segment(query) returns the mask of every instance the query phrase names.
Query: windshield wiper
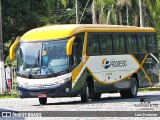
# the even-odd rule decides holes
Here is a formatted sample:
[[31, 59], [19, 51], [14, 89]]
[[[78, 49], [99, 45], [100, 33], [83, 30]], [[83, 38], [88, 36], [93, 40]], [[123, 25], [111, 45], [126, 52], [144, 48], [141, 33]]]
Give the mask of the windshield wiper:
[[56, 73], [53, 73], [57, 76], [62, 75], [68, 73], [69, 73], [69, 69], [67, 69]]

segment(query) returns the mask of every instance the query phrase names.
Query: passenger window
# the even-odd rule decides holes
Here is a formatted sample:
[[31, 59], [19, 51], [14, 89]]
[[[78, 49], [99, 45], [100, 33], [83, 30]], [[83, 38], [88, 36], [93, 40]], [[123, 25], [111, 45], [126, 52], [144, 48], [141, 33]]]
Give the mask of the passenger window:
[[153, 52], [157, 51], [157, 47], [155, 34], [148, 34], [146, 35], [147, 37], [147, 42], [148, 48], [148, 52]]
[[146, 38], [145, 34], [140, 34], [138, 38], [139, 52], [142, 53], [146, 53], [147, 52], [146, 49]]
[[111, 34], [100, 34], [99, 37], [100, 41], [101, 51], [102, 55], [104, 55], [113, 54], [112, 43], [112, 41]]
[[98, 34], [88, 34], [88, 38], [87, 47], [87, 55], [100, 55], [100, 50], [99, 45]]
[[125, 53], [125, 48], [124, 35], [122, 34], [113, 34], [113, 37], [114, 49], [115, 54], [125, 54], [126, 52]]
[[126, 34], [126, 40], [127, 52], [130, 53], [137, 53], [138, 52], [137, 43], [137, 35], [135, 34]]

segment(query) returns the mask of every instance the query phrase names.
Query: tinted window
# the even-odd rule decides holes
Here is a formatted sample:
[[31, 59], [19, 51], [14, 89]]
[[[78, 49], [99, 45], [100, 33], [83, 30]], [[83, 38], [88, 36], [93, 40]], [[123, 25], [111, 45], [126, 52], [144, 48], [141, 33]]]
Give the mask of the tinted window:
[[77, 68], [77, 65], [79, 65], [81, 61], [82, 57], [83, 45], [84, 38], [84, 34], [78, 34], [80, 35], [76, 35], [76, 39], [74, 41], [72, 49], [71, 64], [73, 70], [76, 66]]
[[147, 53], [146, 52], [146, 38], [145, 34], [140, 34], [138, 38], [139, 52]]
[[148, 51], [151, 52], [157, 51], [157, 46], [156, 41], [155, 34], [147, 34], [146, 37], [147, 35], [147, 39]]
[[115, 54], [124, 54], [125, 52], [125, 48], [124, 35], [122, 34], [113, 34], [113, 37], [114, 49]]
[[138, 52], [137, 45], [137, 38], [136, 34], [126, 34], [126, 40], [127, 52], [130, 53], [137, 53]]
[[113, 54], [112, 43], [112, 41], [111, 34], [100, 34], [99, 37], [100, 41], [101, 51], [102, 55], [104, 55]]
[[100, 50], [99, 45], [98, 34], [88, 34], [88, 38], [87, 47], [87, 55], [100, 55]]

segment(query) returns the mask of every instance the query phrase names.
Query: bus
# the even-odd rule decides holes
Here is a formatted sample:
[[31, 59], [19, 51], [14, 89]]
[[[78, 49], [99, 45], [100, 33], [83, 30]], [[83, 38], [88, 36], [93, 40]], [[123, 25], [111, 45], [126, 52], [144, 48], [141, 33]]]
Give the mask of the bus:
[[90, 99], [99, 99], [102, 93], [114, 93], [119, 92], [122, 98], [133, 98], [137, 96], [138, 89], [155, 85], [159, 83], [159, 71], [158, 48], [156, 33], [155, 28], [117, 25], [86, 24], [71, 24], [67, 25], [59, 25], [47, 26], [31, 30], [24, 34], [19, 41], [15, 41], [10, 48], [10, 58], [12, 61], [15, 57], [15, 48], [18, 47], [16, 55], [17, 61], [17, 75], [18, 93], [21, 98], [38, 98], [40, 104], [47, 104], [47, 98], [49, 97], [53, 98], [58, 97], [71, 97], [80, 96], [82, 102], [86, 102]]

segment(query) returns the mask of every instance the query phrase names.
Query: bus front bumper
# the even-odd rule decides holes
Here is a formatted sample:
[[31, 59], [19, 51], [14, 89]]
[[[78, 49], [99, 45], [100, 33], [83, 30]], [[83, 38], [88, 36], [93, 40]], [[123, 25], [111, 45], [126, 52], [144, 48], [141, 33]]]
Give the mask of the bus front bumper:
[[43, 88], [43, 85], [39, 86], [39, 88], [31, 88], [18, 86], [18, 90], [20, 98], [30, 98], [45, 97], [65, 97], [70, 96], [71, 92], [71, 90], [72, 86], [71, 81], [69, 81], [65, 82], [65, 83], [50, 87], [47, 87]]

